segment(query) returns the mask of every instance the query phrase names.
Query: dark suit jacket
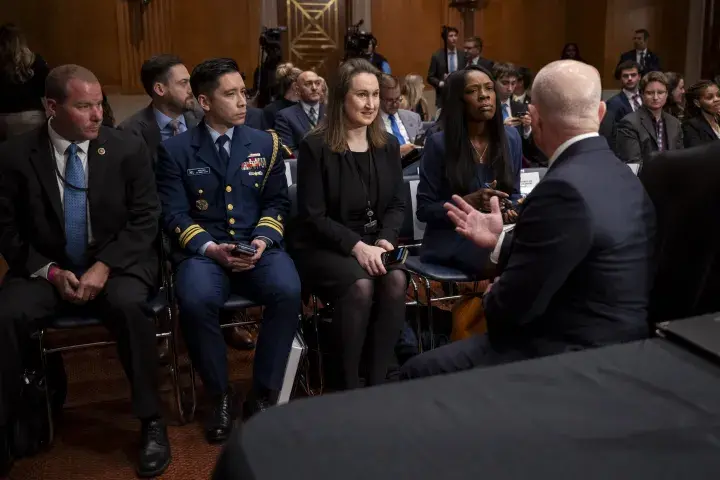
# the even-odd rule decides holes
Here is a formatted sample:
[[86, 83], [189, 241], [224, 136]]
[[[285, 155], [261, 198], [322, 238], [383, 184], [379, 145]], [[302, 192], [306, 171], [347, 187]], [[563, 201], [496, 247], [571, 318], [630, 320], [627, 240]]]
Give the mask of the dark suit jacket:
[[[432, 55], [427, 77], [427, 81], [436, 89], [436, 106], [442, 106], [442, 90], [439, 86], [440, 82], [444, 81], [444, 77], [447, 72], [447, 58], [445, 49], [440, 49]], [[466, 64], [465, 53], [459, 49], [457, 51], [457, 66], [458, 70], [463, 69]]]
[[[345, 189], [352, 188], [359, 188], [356, 170], [348, 156], [343, 153], [332, 152], [320, 135], [309, 135], [300, 143], [300, 155], [298, 161], [298, 217], [289, 240], [292, 248], [297, 249], [321, 247], [331, 249], [349, 256], [355, 244], [361, 240], [361, 236], [345, 226], [349, 220], [349, 211], [344, 207]], [[387, 240], [395, 246], [404, 217], [403, 182], [398, 141], [388, 134], [388, 140], [385, 147], [373, 151], [377, 171], [378, 187], [378, 200], [376, 209], [379, 225], [378, 238]]]
[[[476, 63], [472, 63], [472, 65], [475, 65], [480, 66], [491, 72], [492, 72], [495, 62], [491, 60], [481, 56], [477, 58], [477, 62]], [[471, 61], [467, 60], [466, 59], [465, 68], [466, 68], [471, 65]]]
[[[89, 143], [88, 178], [90, 219], [94, 241], [89, 247], [90, 262], [100, 261], [111, 267], [111, 273], [122, 272], [135, 275], [152, 285], [157, 281], [158, 265], [157, 253], [154, 246], [158, 233], [160, 210], [152, 167], [152, 161], [144, 142], [134, 136], [101, 126], [99, 137]], [[27, 277], [52, 261], [62, 268], [66, 268], [68, 261], [65, 252], [64, 215], [61, 203], [54, 156], [51, 152], [47, 125], [39, 129], [15, 138], [0, 145], [0, 250], [10, 265], [12, 276]]]
[[[616, 155], [626, 163], [640, 163], [652, 153], [658, 151], [658, 140], [651, 113], [642, 106], [640, 109], [626, 116], [616, 124]], [[666, 150], [683, 149], [683, 135], [680, 120], [663, 111], [662, 116], [665, 123], [665, 134], [667, 141]]]
[[[162, 140], [160, 129], [157, 124], [152, 103], [125, 120], [116, 127], [120, 130], [124, 130], [144, 139], [151, 154], [156, 159], [157, 148], [160, 144]], [[191, 110], [184, 114], [186, 125], [188, 130], [197, 125], [200, 119]]]
[[599, 133], [606, 138], [611, 149], [616, 152], [615, 126], [618, 122], [633, 111], [631, 104], [623, 90], [609, 99], [606, 103], [607, 108], [605, 116], [601, 123]]
[[682, 124], [683, 140], [685, 148], [689, 148], [701, 145], [718, 140], [717, 136], [708, 122], [703, 116], [699, 116], [695, 117], [689, 118]]
[[[653, 71], [662, 71], [659, 57], [653, 52], [648, 49], [647, 51], [645, 63], [645, 68], [641, 70], [640, 75], [643, 76], [647, 73]], [[619, 60], [618, 65], [623, 62], [628, 60], [633, 61], [637, 61], [637, 54], [635, 49], [622, 53]]]
[[281, 98], [267, 105], [263, 108], [264, 122], [267, 129], [274, 129], [277, 114], [282, 110], [297, 104], [297, 102], [293, 102], [288, 100], [284, 98]]
[[543, 355], [645, 338], [649, 332], [646, 321], [648, 296], [653, 280], [652, 259], [655, 234], [655, 212], [650, 200], [634, 173], [617, 159], [602, 137], [593, 137], [573, 143], [550, 167], [546, 175], [526, 199], [514, 232], [507, 265], [490, 292], [483, 297], [490, 339], [494, 348], [519, 350], [527, 356]]
[[245, 125], [251, 128], [259, 130], [265, 130], [268, 128], [266, 125], [262, 109], [257, 108], [253, 107], [247, 107], [247, 111], [246, 116]]
[[[275, 129], [284, 145], [290, 149], [296, 156], [300, 144], [307, 134], [313, 127], [300, 102], [295, 105], [280, 111], [277, 115], [275, 125]], [[325, 114], [325, 106], [320, 103], [319, 108], [318, 124]]]
[[[658, 225], [657, 244], [657, 273], [650, 302], [649, 319], [654, 322], [685, 318], [720, 310], [720, 218], [717, 214], [717, 206], [720, 202], [720, 142], [713, 142], [694, 148], [660, 153], [645, 163], [639, 177], [656, 208]], [[678, 185], [688, 186], [678, 195]]]

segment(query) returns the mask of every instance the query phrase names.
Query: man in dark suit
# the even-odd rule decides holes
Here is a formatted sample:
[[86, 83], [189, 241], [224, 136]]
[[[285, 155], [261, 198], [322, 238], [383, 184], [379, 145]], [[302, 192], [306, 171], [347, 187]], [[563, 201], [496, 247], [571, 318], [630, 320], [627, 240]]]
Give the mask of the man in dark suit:
[[[41, 128], [0, 146], [0, 249], [12, 269], [0, 292], [0, 334], [3, 357], [19, 357], [18, 345], [34, 327], [34, 323], [55, 315], [94, 316], [102, 320], [117, 340], [119, 357], [130, 380], [134, 413], [142, 420], [142, 442], [137, 469], [139, 476], [159, 476], [169, 465], [171, 456], [165, 424], [161, 418], [156, 379], [157, 358], [154, 321], [148, 311], [147, 301], [157, 287], [159, 259], [154, 245], [158, 235], [159, 206], [150, 156], [144, 142], [130, 135], [102, 126], [102, 90], [97, 78], [85, 68], [67, 64], [52, 70], [46, 81], [47, 108], [53, 118]], [[2, 377], [19, 374], [5, 369], [19, 364], [2, 360]], [[17, 340], [8, 339], [15, 332]]]
[[642, 104], [642, 99], [638, 89], [640, 78], [640, 66], [633, 60], [627, 60], [618, 65], [615, 72], [615, 78], [621, 81], [622, 85], [622, 90], [617, 94], [612, 97], [606, 102], [607, 110], [606, 114], [601, 123], [599, 133], [606, 138], [612, 150], [616, 151], [615, 127], [619, 121], [629, 114], [640, 108]]
[[427, 77], [428, 83], [434, 87], [436, 92], [436, 106], [442, 107], [442, 94], [445, 80], [448, 74], [464, 68], [467, 63], [464, 52], [457, 49], [458, 31], [455, 27], [449, 27], [443, 34], [443, 40], [446, 33], [447, 35], [447, 50], [443, 48], [437, 51], [432, 55]]
[[653, 276], [652, 261], [655, 231], [655, 213], [651, 202], [637, 177], [617, 159], [597, 132], [604, 111], [599, 73], [592, 66], [572, 60], [561, 60], [544, 67], [535, 79], [530, 110], [538, 146], [549, 158], [550, 167], [546, 175], [526, 199], [511, 238], [503, 232], [502, 217], [497, 199], [493, 197], [491, 214], [479, 213], [457, 196], [453, 198], [458, 206], [446, 205], [459, 232], [483, 248], [494, 248], [491, 260], [496, 260], [505, 243], [510, 246], [505, 268], [482, 298], [489, 332], [417, 356], [404, 365], [402, 375], [412, 378], [444, 373], [646, 338], [649, 332], [646, 321], [648, 298]]
[[465, 63], [463, 68], [473, 65], [478, 65], [492, 72], [494, 61], [481, 56], [483, 48], [483, 40], [479, 37], [476, 36], [466, 39], [464, 45]]
[[275, 122], [275, 129], [283, 143], [289, 149], [297, 156], [297, 151], [302, 140], [307, 134], [312, 129], [321, 121], [325, 114], [325, 106], [320, 102], [322, 94], [322, 81], [315, 72], [307, 71], [299, 75], [296, 84], [300, 99], [299, 103], [278, 112]]
[[639, 29], [634, 32], [633, 43], [634, 41], [634, 49], [621, 54], [618, 65], [626, 61], [635, 61], [640, 67], [640, 74], [643, 76], [652, 71], [662, 71], [659, 57], [655, 53], [648, 50], [647, 45], [650, 35], [647, 29]]
[[[265, 306], [262, 325], [254, 359], [253, 388], [245, 403], [248, 415], [267, 408], [277, 401], [300, 312], [300, 283], [293, 262], [284, 250], [284, 224], [290, 209], [285, 168], [277, 135], [244, 126], [246, 104], [244, 83], [234, 59], [209, 59], [195, 67], [191, 76], [192, 89], [205, 113], [204, 121], [196, 127], [163, 143], [159, 149], [157, 171], [158, 188], [163, 210], [163, 223], [175, 247], [173, 258], [176, 265], [176, 289], [182, 328], [192, 361], [197, 368], [213, 404], [213, 410], [206, 423], [206, 438], [212, 443], [225, 441], [233, 428], [234, 396], [229, 383], [226, 351], [219, 321], [220, 310], [233, 291]], [[248, 254], [234, 250], [238, 243], [256, 252]]]
[[143, 63], [141, 70], [141, 82], [146, 92], [151, 98], [151, 104], [137, 112], [119, 125], [118, 129], [130, 132], [144, 139], [152, 155], [156, 156], [157, 147], [163, 141], [187, 130], [197, 125], [199, 119], [194, 112], [196, 102], [191, 90], [189, 81], [190, 77], [189, 72], [178, 56], [162, 54], [153, 57]]
[[669, 94], [667, 77], [661, 72], [651, 72], [640, 80], [639, 90], [642, 97], [643, 106], [636, 111], [623, 118], [616, 126], [616, 152], [619, 158], [627, 163], [640, 163], [653, 152], [678, 149], [683, 149], [683, 135], [680, 120], [662, 110]]
[[258, 108], [252, 107], [247, 107], [245, 123], [246, 126], [259, 130], [266, 130], [265, 119], [263, 114], [263, 110]]
[[[640, 173], [640, 178], [657, 211], [658, 228], [657, 249], [657, 272], [650, 300], [649, 319], [653, 323], [690, 317], [720, 311], [720, 219], [716, 211], [720, 196], [720, 141], [693, 148], [659, 153], [646, 160]], [[682, 195], [678, 195], [677, 185], [688, 185]]]

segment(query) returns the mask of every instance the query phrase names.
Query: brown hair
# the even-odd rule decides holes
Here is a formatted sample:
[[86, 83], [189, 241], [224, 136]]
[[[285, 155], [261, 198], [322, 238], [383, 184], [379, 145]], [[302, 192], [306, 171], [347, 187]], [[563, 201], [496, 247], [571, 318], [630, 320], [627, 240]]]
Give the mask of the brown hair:
[[424, 115], [423, 121], [429, 121], [429, 107], [427, 101], [424, 97], [424, 81], [422, 76], [417, 74], [408, 74], [405, 78], [401, 91], [406, 101], [407, 106], [405, 108], [414, 111], [420, 104]]
[[389, 89], [389, 90], [397, 88], [400, 86], [399, 82], [397, 78], [391, 75], [382, 73], [380, 79], [380, 88], [383, 89]]
[[46, 98], [62, 103], [67, 99], [67, 84], [73, 79], [77, 79], [89, 83], [99, 83], [98, 79], [91, 71], [84, 67], [72, 64], [67, 64], [55, 68], [51, 70], [46, 79], [45, 86], [45, 94]]
[[492, 73], [496, 80], [498, 81], [505, 77], [514, 77], [519, 78], [519, 74], [517, 68], [514, 64], [510, 63], [496, 63], [493, 67]]
[[0, 27], [0, 64], [3, 74], [14, 83], [22, 83], [26, 82], [32, 78], [34, 74], [32, 66], [35, 61], [35, 54], [28, 48], [25, 37], [20, 29], [11, 22]]
[[667, 78], [664, 73], [656, 71], [652, 71], [643, 76], [639, 83], [639, 90], [642, 94], [649, 83], [658, 82], [664, 85], [668, 90], [668, 94], [670, 94], [669, 89], [669, 83]]
[[674, 72], [665, 72], [665, 75], [668, 81], [668, 94], [666, 103], [663, 110], [681, 120], [683, 119], [685, 107], [685, 100], [683, 96], [683, 103], [676, 103], [673, 96], [674, 91], [684, 79], [681, 74]]
[[[375, 76], [380, 81], [381, 72], [366, 60], [355, 58], [345, 62], [338, 68], [336, 76], [329, 89], [327, 112], [324, 118], [315, 130], [317, 134], [322, 135], [326, 143], [334, 152], [344, 152], [347, 148], [347, 120], [344, 105], [346, 96], [349, 92], [353, 78], [358, 74], [367, 73]], [[381, 148], [386, 145], [388, 136], [379, 114], [368, 128], [368, 139], [372, 148]]]

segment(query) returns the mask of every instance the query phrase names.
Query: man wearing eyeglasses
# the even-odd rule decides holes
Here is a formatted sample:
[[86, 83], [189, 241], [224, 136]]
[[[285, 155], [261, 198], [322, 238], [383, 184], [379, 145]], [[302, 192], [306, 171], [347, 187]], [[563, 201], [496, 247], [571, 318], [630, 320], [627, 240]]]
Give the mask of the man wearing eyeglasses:
[[380, 91], [381, 101], [380, 105], [381, 109], [381, 116], [387, 132], [396, 137], [400, 145], [400, 150], [401, 156], [405, 156], [415, 148], [414, 141], [422, 132], [422, 120], [418, 114], [408, 110], [400, 109], [401, 95], [401, 91], [398, 79], [390, 75], [383, 74], [381, 80]]

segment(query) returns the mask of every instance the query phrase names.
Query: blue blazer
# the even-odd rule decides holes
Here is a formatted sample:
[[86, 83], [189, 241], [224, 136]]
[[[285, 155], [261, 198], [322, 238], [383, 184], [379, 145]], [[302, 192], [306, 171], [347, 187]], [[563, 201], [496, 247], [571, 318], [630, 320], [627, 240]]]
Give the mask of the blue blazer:
[[616, 146], [615, 125], [627, 115], [634, 112], [630, 103], [625, 93], [622, 91], [612, 97], [606, 102], [607, 110], [604, 118], [601, 123], [599, 133], [604, 136], [612, 150], [616, 152]]
[[[301, 103], [297, 104], [282, 110], [277, 114], [275, 122], [275, 129], [283, 143], [287, 147], [297, 156], [297, 152], [300, 144], [307, 134], [313, 128], [307, 115], [306, 115]], [[319, 104], [318, 124], [323, 117], [325, 113], [324, 105]]]
[[157, 180], [158, 191], [162, 205], [162, 223], [170, 238], [183, 256], [198, 254], [202, 246], [209, 241], [221, 243], [248, 242], [259, 236], [267, 237], [277, 245], [283, 245], [284, 223], [290, 209], [284, 163], [271, 134], [241, 125], [235, 127], [231, 142], [231, 156], [228, 164], [224, 165], [203, 121], [197, 126], [162, 143], [158, 149]]
[[[421, 256], [423, 260], [456, 268], [472, 273], [478, 273], [485, 265], [489, 252], [478, 248], [473, 243], [456, 233], [454, 225], [448, 217], [443, 205], [450, 200], [453, 194], [446, 174], [444, 132], [438, 132], [427, 138], [420, 167], [420, 181], [417, 192], [417, 220], [427, 223], [424, 235]], [[522, 141], [516, 128], [506, 126], [505, 129], [514, 181], [514, 186], [511, 199], [520, 198], [520, 171], [522, 167]], [[479, 190], [486, 183], [490, 183], [495, 179], [482, 165], [478, 165], [473, 190]]]

